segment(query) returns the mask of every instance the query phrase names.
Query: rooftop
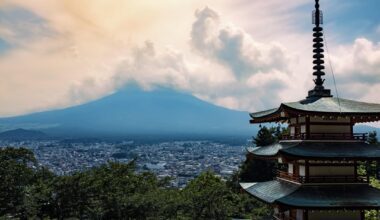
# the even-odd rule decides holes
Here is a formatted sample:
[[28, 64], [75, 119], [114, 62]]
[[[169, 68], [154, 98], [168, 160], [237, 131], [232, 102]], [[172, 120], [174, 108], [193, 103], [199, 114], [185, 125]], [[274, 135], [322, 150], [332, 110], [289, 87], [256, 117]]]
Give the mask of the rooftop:
[[294, 158], [313, 159], [317, 160], [320, 159], [324, 160], [328, 159], [335, 160], [333, 159], [346, 160], [376, 160], [380, 159], [380, 146], [375, 145], [371, 145], [367, 143], [363, 142], [358, 142], [338, 141], [332, 142], [314, 141], [282, 141], [282, 142], [263, 147], [253, 147], [247, 148], [248, 152], [257, 157], [264, 158], [272, 158], [280, 156], [284, 156], [288, 158]]
[[318, 186], [312, 185], [301, 185], [279, 180], [270, 181], [261, 183], [241, 184], [242, 186], [247, 192], [260, 200], [270, 204], [279, 204], [291, 207], [310, 209], [376, 209], [380, 208], [380, 190], [364, 184], [358, 185], [322, 185]]
[[332, 97], [312, 97], [296, 102], [282, 103], [280, 107], [264, 111], [249, 114], [252, 118], [251, 123], [257, 123], [279, 121], [286, 120], [293, 116], [303, 115], [314, 116], [328, 116], [349, 117], [353, 117], [355, 122], [365, 122], [378, 121], [380, 118], [380, 104], [369, 103], [350, 100]]

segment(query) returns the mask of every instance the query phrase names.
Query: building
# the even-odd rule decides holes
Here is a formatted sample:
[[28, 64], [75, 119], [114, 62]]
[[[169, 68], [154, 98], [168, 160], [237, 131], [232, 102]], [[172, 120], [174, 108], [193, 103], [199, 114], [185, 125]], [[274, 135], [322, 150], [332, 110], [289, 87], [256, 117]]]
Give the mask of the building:
[[241, 183], [242, 188], [247, 192], [258, 199], [273, 206], [274, 210], [274, 219], [287, 220], [360, 220], [364, 219], [364, 210], [380, 210], [380, 190], [370, 186], [368, 170], [370, 162], [380, 160], [380, 147], [368, 144], [366, 140], [367, 134], [354, 134], [353, 129], [354, 125], [358, 123], [380, 121], [380, 104], [373, 104], [337, 98], [332, 96], [330, 90], [323, 87], [324, 79], [323, 30], [321, 26], [323, 22], [322, 13], [319, 9], [319, 0], [316, 0], [315, 9], [313, 13], [314, 35], [314, 78], [315, 85], [314, 89], [310, 90], [306, 99], [297, 102], [283, 103], [277, 108], [250, 114], [252, 124], [272, 122], [288, 123], [290, 134], [278, 143], [269, 146], [248, 148], [249, 158], [275, 160], [283, 164], [283, 169], [278, 171], [276, 179], [272, 181], [256, 183]]

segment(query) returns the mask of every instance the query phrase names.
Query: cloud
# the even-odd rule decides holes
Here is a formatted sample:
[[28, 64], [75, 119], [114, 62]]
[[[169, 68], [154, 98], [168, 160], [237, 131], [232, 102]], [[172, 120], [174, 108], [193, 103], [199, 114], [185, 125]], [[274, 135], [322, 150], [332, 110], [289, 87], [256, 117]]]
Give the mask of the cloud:
[[[123, 74], [128, 78], [136, 81], [145, 87], [153, 85], [165, 85], [187, 91], [213, 103], [235, 109], [249, 109], [253, 106], [260, 108], [269, 103], [273, 105], [279, 100], [279, 92], [290, 84], [290, 80], [288, 80], [289, 68], [287, 64], [289, 58], [285, 49], [277, 44], [271, 43], [263, 44], [252, 39], [248, 34], [238, 27], [225, 23], [214, 10], [207, 7], [201, 10], [197, 10], [190, 34], [191, 34], [190, 44], [194, 53], [187, 57], [181, 52], [170, 49], [162, 51], [157, 51], [152, 43], [147, 43], [144, 47], [136, 49], [133, 56], [124, 61], [117, 78], [122, 78]], [[265, 101], [258, 100], [260, 96], [252, 97], [252, 94], [262, 94], [261, 90], [272, 96], [272, 99]]]
[[380, 88], [380, 43], [376, 43], [365, 38], [359, 38], [351, 45], [340, 46], [333, 55], [333, 62], [337, 75], [338, 85], [343, 90], [343, 94], [347, 94], [353, 98], [364, 98], [369, 101], [380, 101], [375, 95], [376, 90]]
[[[40, 1], [7, 0], [2, 2], [1, 9], [0, 37], [12, 46], [0, 54], [0, 101], [2, 105], [0, 116], [13, 115], [71, 106], [94, 100], [116, 91], [132, 80], [146, 89], [153, 89], [157, 86], [164, 86], [188, 92], [204, 100], [233, 109], [254, 111], [274, 107], [283, 101], [293, 101], [306, 97], [306, 91], [312, 87], [312, 57], [311, 28], [306, 31], [294, 24], [309, 18], [309, 14], [299, 13], [298, 8], [308, 3], [302, 0], [291, 1], [287, 4], [279, 4], [279, 0], [257, 1], [240, 0], [234, 1], [223, 0], [217, 1], [197, 0], [185, 1], [171, 0], [155, 1], [151, 0], [133, 1], [118, 0]], [[359, 97], [360, 90], [364, 99], [372, 99], [378, 87], [378, 44], [365, 39], [358, 39], [354, 44], [331, 49], [337, 52], [332, 55], [337, 74], [339, 87], [351, 96]], [[368, 93], [362, 92], [367, 84], [371, 86]], [[205, 8], [205, 4], [212, 5]]]
[[[262, 77], [269, 76], [281, 84], [284, 78], [278, 73], [287, 74], [286, 50], [277, 43], [261, 43], [252, 39], [244, 30], [226, 22], [214, 10], [207, 8], [199, 10], [188, 19], [188, 26], [179, 27], [179, 35], [174, 38], [175, 32], [166, 32], [174, 39], [185, 41], [174, 46], [166, 46], [162, 33], [157, 34], [157, 26], [162, 31], [173, 27], [172, 17], [163, 15], [165, 11], [181, 8], [187, 4], [168, 0], [165, 7], [149, 1], [138, 3], [126, 1], [116, 1], [111, 4], [105, 1], [69, 1], [27, 2], [18, 0], [6, 3], [10, 18], [0, 32], [14, 46], [0, 58], [0, 75], [3, 79], [0, 83], [0, 101], [5, 107], [0, 110], [0, 115], [13, 115], [55, 108], [60, 108], [87, 102], [112, 93], [130, 81], [136, 82], [146, 89], [152, 89], [157, 85], [170, 87], [188, 92], [211, 102], [231, 108], [242, 109], [263, 108], [266, 101], [258, 101], [259, 97], [251, 98], [253, 94], [266, 89], [273, 97], [273, 101], [279, 98], [277, 94], [269, 92], [279, 90], [270, 88], [273, 84], [254, 84]], [[24, 14], [27, 19], [15, 20], [14, 16], [19, 13]], [[28, 26], [28, 33], [34, 33], [25, 37], [23, 26]], [[142, 16], [137, 12], [143, 10], [149, 11]], [[187, 33], [187, 37], [183, 37], [181, 33]], [[104, 12], [113, 11], [111, 15]], [[256, 79], [251, 77], [257, 73]], [[132, 12], [129, 15], [124, 10]]]
[[[151, 38], [158, 42], [163, 35], [156, 36], [157, 27], [166, 22], [170, 17], [168, 12], [180, 6], [188, 6], [187, 3], [180, 4], [175, 1], [167, 0], [165, 6], [152, 1], [136, 2], [119, 0], [113, 1], [70, 1], [66, 0], [58, 1], [15, 1], [3, 1], [1, 16], [7, 19], [1, 19], [0, 37], [12, 46], [0, 55], [0, 75], [3, 80], [0, 83], [0, 102], [3, 107], [0, 111], [0, 115], [14, 115], [55, 108], [61, 108], [93, 100], [111, 93], [116, 89], [112, 78], [124, 57], [133, 56], [132, 50], [141, 42]], [[169, 27], [164, 27], [160, 30], [164, 30]]]
[[196, 51], [203, 56], [217, 61], [231, 69], [238, 78], [245, 77], [260, 71], [268, 71], [272, 69], [276, 69], [282, 71], [287, 71], [289, 58], [286, 55], [286, 50], [280, 44], [268, 43], [264, 44], [256, 41], [248, 34], [241, 29], [235, 26], [222, 23], [218, 14], [214, 11], [208, 8], [196, 11], [196, 20], [193, 24], [191, 34], [191, 44]]

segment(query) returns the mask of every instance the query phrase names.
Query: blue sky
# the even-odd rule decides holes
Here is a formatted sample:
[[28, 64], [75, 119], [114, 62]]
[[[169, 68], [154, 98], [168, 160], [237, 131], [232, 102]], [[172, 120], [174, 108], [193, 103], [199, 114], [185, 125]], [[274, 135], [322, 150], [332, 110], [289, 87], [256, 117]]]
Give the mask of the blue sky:
[[[234, 1], [194, 0], [183, 1], [171, 0], [156, 1], [152, 0], [130, 1], [83, 0], [41, 1], [6, 0], [0, 3], [0, 102], [3, 107], [0, 111], [1, 116], [16, 115], [31, 112], [66, 107], [94, 100], [117, 91], [131, 81], [148, 90], [163, 86], [186, 92], [211, 103], [233, 109], [255, 111], [273, 107], [284, 101], [294, 101], [305, 97], [307, 90], [312, 88], [312, 37], [311, 13], [314, 3], [310, 0], [293, 0], [286, 3], [281, 0], [238, 0]], [[340, 93], [343, 97], [371, 102], [380, 102], [378, 95], [380, 84], [380, 2], [376, 0], [358, 1], [320, 0], [325, 16], [325, 31]], [[327, 70], [326, 85], [332, 86], [331, 72]]]
[[379, 1], [373, 0], [367, 0], [365, 1], [347, 1], [350, 3], [343, 3], [347, 5], [343, 7], [339, 11], [339, 9], [333, 12], [327, 14], [326, 19], [326, 23], [330, 29], [332, 29], [341, 36], [341, 39], [346, 42], [352, 42], [356, 38], [361, 36], [363, 37], [367, 37], [373, 40], [379, 40], [379, 33], [376, 33], [378, 26], [379, 28], [380, 17], [379, 8], [380, 4]]

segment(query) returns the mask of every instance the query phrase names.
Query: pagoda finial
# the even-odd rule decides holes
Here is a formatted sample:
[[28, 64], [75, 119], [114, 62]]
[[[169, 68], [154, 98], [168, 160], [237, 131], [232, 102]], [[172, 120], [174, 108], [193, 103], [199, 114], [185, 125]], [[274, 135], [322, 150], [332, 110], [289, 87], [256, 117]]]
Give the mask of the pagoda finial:
[[314, 79], [315, 87], [313, 90], [309, 91], [309, 97], [331, 97], [331, 93], [330, 90], [326, 90], [323, 85], [325, 80], [321, 77], [325, 75], [324, 68], [325, 70], [324, 62], [323, 57], [324, 59], [323, 51], [324, 53], [323, 46], [324, 46], [323, 41], [323, 29], [321, 26], [323, 23], [323, 14], [320, 9], [319, 0], [315, 0], [315, 9], [313, 13], [312, 19], [315, 26], [313, 29], [313, 34], [314, 38], [313, 40], [314, 44], [313, 45], [314, 49], [313, 51], [314, 55], [313, 56], [314, 60], [313, 61], [314, 66], [313, 68], [314, 70], [313, 75], [317, 77]]

